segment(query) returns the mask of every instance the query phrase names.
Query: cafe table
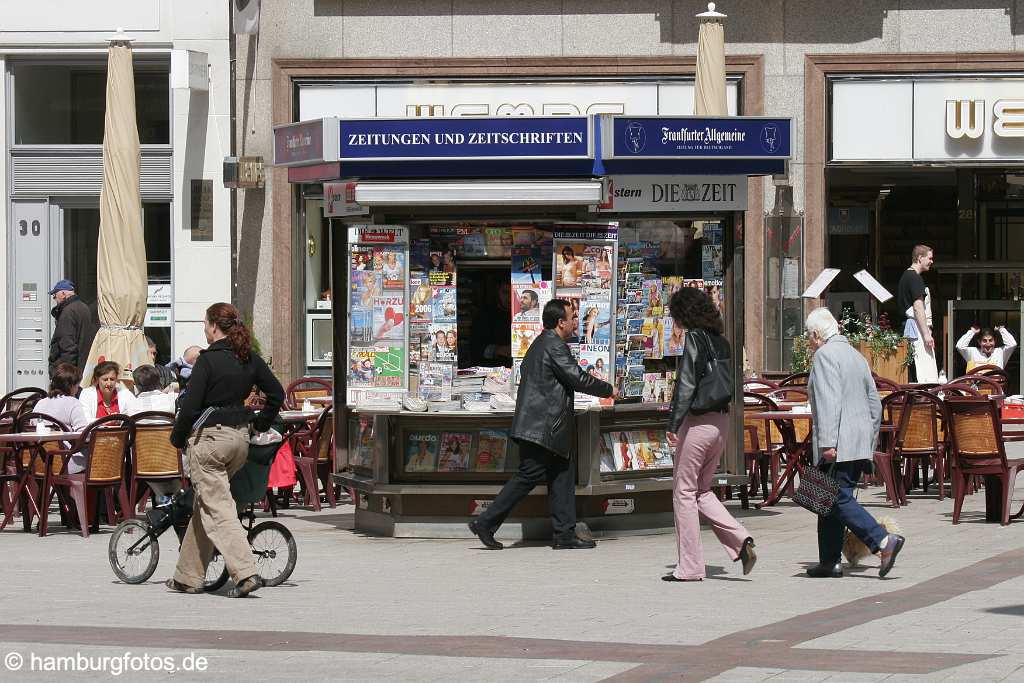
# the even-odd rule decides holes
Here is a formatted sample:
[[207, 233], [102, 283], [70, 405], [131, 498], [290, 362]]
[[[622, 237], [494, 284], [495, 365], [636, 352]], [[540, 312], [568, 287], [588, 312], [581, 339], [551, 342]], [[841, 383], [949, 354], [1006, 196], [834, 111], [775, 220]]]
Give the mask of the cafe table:
[[[50, 442], [73, 442], [79, 439], [81, 432], [58, 432], [54, 431], [42, 432], [31, 431], [27, 432], [0, 434], [0, 445], [9, 444], [17, 448], [33, 447]], [[37, 510], [39, 514], [39, 536], [46, 536], [48, 527], [48, 510], [46, 506], [50, 494], [52, 473], [51, 473], [53, 457], [59, 454], [43, 449], [42, 454], [44, 462], [44, 469], [43, 484], [39, 492], [39, 497], [37, 503]], [[4, 521], [4, 527], [9, 522], [14, 513], [13, 505]], [[32, 476], [30, 471], [26, 476]], [[31, 469], [31, 460], [28, 465]]]

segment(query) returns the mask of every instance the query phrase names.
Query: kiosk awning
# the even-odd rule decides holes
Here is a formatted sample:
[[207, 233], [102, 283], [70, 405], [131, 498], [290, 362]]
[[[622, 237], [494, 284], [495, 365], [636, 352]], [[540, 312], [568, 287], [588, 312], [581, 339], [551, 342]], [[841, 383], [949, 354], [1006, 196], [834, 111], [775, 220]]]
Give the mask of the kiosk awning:
[[602, 201], [602, 183], [599, 179], [567, 180], [554, 179], [531, 181], [411, 181], [407, 182], [363, 181], [357, 183], [355, 189], [355, 203], [364, 206], [387, 205], [392, 206], [413, 205], [417, 206], [448, 205], [480, 206], [509, 204], [526, 205], [596, 205]]

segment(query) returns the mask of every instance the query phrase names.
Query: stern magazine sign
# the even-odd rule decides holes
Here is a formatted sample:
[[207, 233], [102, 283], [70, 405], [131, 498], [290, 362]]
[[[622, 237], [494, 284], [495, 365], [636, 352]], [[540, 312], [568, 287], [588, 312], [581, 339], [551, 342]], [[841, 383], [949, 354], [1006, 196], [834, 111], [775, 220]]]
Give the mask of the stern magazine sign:
[[356, 203], [355, 198], [356, 182], [323, 183], [324, 211], [324, 217], [341, 217], [357, 215], [365, 215], [369, 213], [369, 209]]
[[668, 212], [691, 211], [742, 211], [747, 209], [747, 180], [746, 176], [614, 175], [608, 177], [605, 185], [604, 200], [597, 208], [602, 212]]

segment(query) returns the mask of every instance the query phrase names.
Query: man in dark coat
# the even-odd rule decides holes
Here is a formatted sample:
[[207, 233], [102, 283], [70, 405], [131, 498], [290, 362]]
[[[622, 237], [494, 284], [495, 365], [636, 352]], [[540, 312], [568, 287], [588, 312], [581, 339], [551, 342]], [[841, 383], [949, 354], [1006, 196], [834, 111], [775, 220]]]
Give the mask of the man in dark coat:
[[555, 549], [579, 549], [596, 547], [593, 541], [580, 539], [575, 532], [576, 521], [574, 491], [575, 463], [571, 453], [574, 431], [574, 391], [601, 397], [618, 396], [613, 386], [583, 371], [573, 357], [565, 340], [575, 335], [579, 321], [574, 309], [566, 300], [554, 299], [545, 305], [542, 316], [544, 330], [532, 343], [521, 366], [516, 408], [510, 437], [517, 442], [520, 459], [520, 470], [503, 488], [489, 508], [468, 526], [489, 549], [502, 549], [502, 544], [494, 539], [494, 533], [514, 507], [538, 484], [546, 480], [551, 513]]
[[63, 278], [55, 284], [49, 293], [57, 304], [50, 311], [55, 320], [55, 328], [51, 337], [49, 357], [49, 367], [51, 376], [59, 363], [70, 363], [82, 371], [86, 364], [93, 340], [98, 330], [98, 326], [88, 305], [77, 296], [74, 282]]

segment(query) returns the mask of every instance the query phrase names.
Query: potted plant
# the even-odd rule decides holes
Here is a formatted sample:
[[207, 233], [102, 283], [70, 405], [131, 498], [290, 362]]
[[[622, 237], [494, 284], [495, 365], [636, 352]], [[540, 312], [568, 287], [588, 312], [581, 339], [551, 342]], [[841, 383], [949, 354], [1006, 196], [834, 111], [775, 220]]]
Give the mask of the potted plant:
[[[840, 321], [840, 329], [850, 342], [867, 360], [873, 373], [903, 385], [907, 380], [907, 369], [914, 359], [912, 349], [901, 334], [889, 325], [887, 315], [883, 313], [875, 324], [866, 315], [861, 319], [847, 312]], [[807, 372], [810, 368], [812, 355], [806, 332], [794, 339], [793, 345], [792, 372]]]

